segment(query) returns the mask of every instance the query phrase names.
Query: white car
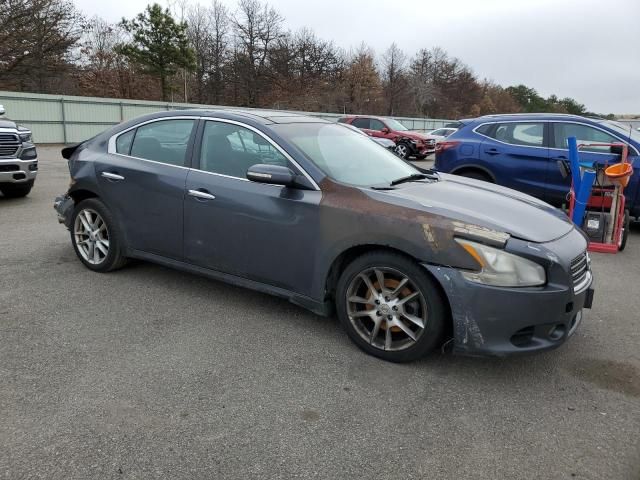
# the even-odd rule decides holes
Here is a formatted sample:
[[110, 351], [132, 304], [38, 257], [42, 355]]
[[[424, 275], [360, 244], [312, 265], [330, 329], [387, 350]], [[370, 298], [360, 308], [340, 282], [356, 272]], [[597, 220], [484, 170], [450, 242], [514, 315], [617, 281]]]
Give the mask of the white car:
[[443, 140], [458, 130], [457, 128], [443, 127], [445, 128], [440, 128], [427, 133], [426, 134], [426, 138], [436, 140], [436, 143]]

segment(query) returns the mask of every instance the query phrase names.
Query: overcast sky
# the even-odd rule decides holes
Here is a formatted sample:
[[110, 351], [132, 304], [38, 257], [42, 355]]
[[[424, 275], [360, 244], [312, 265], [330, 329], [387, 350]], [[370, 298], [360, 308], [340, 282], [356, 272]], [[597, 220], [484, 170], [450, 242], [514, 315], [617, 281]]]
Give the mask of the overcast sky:
[[[364, 41], [380, 53], [394, 41], [410, 56], [420, 48], [439, 46], [471, 67], [480, 78], [488, 78], [504, 86], [523, 83], [534, 88], [544, 96], [555, 94], [561, 97], [569, 96], [586, 105], [589, 110], [601, 113], [640, 113], [640, 0], [332, 0], [270, 0], [271, 4], [284, 16], [286, 28], [294, 30], [304, 26], [310, 27], [322, 38], [332, 40], [343, 48], [356, 47]], [[145, 0], [75, 0], [76, 5], [89, 16], [96, 14], [108, 20], [117, 21], [122, 17], [131, 17], [143, 10], [149, 1]], [[236, 0], [224, 0], [231, 10], [235, 9]], [[199, 0], [204, 6], [210, 0]]]

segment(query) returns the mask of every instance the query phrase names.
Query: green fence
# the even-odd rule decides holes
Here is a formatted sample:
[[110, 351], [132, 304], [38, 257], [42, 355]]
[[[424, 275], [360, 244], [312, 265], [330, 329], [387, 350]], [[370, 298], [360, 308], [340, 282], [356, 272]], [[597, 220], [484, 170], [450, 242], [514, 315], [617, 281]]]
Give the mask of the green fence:
[[[233, 107], [180, 103], [173, 103], [90, 97], [65, 96], [0, 91], [0, 104], [5, 106], [6, 116], [32, 129], [34, 138], [37, 143], [74, 143], [92, 137], [110, 126], [143, 114], [165, 110], [177, 110], [190, 108], [209, 109], [224, 109]], [[411, 130], [426, 131], [441, 127], [451, 121], [444, 119], [393, 117]], [[334, 121], [344, 115], [335, 113], [303, 112], [295, 112]]]

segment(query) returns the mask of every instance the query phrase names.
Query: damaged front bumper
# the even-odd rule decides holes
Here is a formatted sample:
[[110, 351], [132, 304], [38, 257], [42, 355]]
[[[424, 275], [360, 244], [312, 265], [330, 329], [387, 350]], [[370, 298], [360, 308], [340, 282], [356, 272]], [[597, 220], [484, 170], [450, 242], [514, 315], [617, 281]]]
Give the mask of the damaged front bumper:
[[71, 217], [71, 213], [73, 209], [74, 205], [74, 201], [68, 194], [64, 194], [59, 196], [55, 198], [53, 207], [57, 214], [58, 219], [59, 223], [63, 224], [68, 228], [70, 228], [69, 222]]
[[[424, 264], [441, 285], [448, 299], [453, 323], [453, 351], [460, 354], [502, 356], [543, 351], [559, 347], [576, 331], [583, 317], [583, 309], [590, 308], [593, 298], [593, 277], [589, 268], [584, 281], [574, 289], [570, 271], [571, 260], [578, 254], [575, 250], [576, 235], [571, 235], [543, 247], [539, 244], [533, 245], [518, 240], [520, 251], [535, 249], [540, 256], [541, 264], [543, 258], [547, 260], [548, 283], [541, 287], [527, 287], [515, 288], [490, 286], [466, 280], [457, 268]], [[562, 252], [563, 256], [555, 255], [553, 251]]]

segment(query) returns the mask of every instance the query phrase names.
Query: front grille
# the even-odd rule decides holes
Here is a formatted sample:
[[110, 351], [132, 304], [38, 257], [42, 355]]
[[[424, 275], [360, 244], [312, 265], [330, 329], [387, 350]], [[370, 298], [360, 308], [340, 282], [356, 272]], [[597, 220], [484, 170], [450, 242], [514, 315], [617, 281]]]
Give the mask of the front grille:
[[427, 139], [425, 143], [430, 146], [436, 145], [434, 144], [437, 142], [433, 139], [429, 139], [428, 141]]
[[0, 165], [0, 172], [4, 172], [17, 171], [19, 170], [19, 166], [17, 165]]
[[570, 268], [572, 278], [574, 287], [580, 285], [585, 279], [588, 273], [589, 267], [588, 260], [588, 256], [586, 252], [584, 252], [578, 256], [571, 261]]
[[21, 143], [17, 134], [10, 134], [2, 133], [0, 136], [0, 157], [14, 157]]

